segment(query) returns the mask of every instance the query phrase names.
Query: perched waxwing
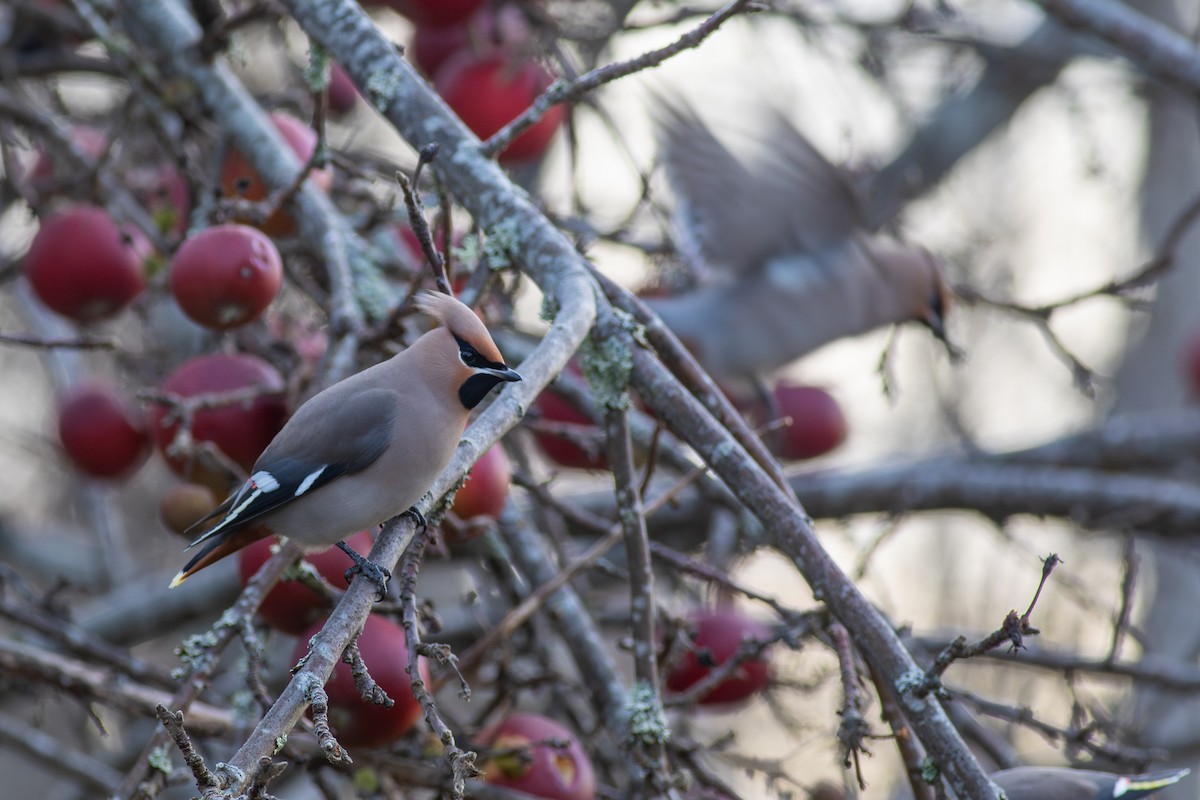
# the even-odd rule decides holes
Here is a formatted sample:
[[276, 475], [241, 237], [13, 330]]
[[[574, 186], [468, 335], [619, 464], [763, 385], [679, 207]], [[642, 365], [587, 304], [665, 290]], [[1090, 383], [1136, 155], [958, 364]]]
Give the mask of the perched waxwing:
[[927, 250], [866, 229], [859, 199], [846, 176], [826, 160], [802, 134], [778, 112], [770, 111], [755, 153], [741, 158], [723, 144], [690, 108], [671, 101], [661, 105], [659, 127], [665, 170], [677, 199], [677, 218], [684, 256], [700, 263], [702, 282], [697, 288], [675, 296], [646, 301], [716, 378], [752, 377], [775, 369], [832, 340], [895, 323], [917, 320], [945, 341], [944, 319], [949, 293], [939, 264]]
[[1150, 795], [1179, 781], [1191, 772], [1186, 768], [1157, 773], [1130, 776], [1091, 771], [1051, 767], [1019, 767], [994, 773], [990, 776], [992, 781], [1001, 788], [1009, 800], [1133, 800]]
[[215, 519], [220, 521], [188, 547], [203, 546], [170, 583], [174, 587], [200, 569], [266, 536], [277, 533], [313, 550], [337, 543], [376, 582], [387, 581], [382, 570], [348, 548], [341, 539], [411, 509], [453, 457], [471, 411], [498, 383], [522, 380], [504, 361], [484, 324], [467, 306], [449, 295], [424, 292], [415, 299], [419, 309], [441, 323], [397, 355], [329, 387], [302, 404], [257, 460], [248, 480], [195, 528]]

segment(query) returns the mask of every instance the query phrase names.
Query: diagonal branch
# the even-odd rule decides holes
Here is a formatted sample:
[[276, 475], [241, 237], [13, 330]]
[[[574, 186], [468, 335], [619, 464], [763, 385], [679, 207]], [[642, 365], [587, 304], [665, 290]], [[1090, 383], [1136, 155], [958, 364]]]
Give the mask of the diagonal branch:
[[1127, 5], [1110, 0], [1032, 0], [1065, 25], [1095, 34], [1114, 46], [1148, 73], [1181, 85], [1193, 92], [1200, 92], [1200, 52], [1193, 41], [1168, 27], [1148, 17]]
[[555, 104], [576, 101], [585, 94], [603, 85], [643, 70], [658, 66], [672, 56], [699, 46], [727, 20], [740, 13], [762, 8], [753, 0], [733, 0], [694, 29], [686, 33], [674, 42], [662, 48], [644, 53], [630, 60], [606, 65], [592, 70], [570, 81], [558, 81], [535, 100], [529, 108], [490, 137], [481, 147], [482, 152], [489, 157], [501, 152], [519, 135], [537, 122]]

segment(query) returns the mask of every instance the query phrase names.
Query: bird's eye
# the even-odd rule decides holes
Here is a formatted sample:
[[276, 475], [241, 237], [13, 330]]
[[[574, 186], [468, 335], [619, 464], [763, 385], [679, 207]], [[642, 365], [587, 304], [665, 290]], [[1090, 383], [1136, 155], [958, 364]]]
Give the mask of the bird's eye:
[[460, 358], [464, 364], [470, 367], [475, 367], [479, 355], [471, 348], [462, 348], [460, 351]]

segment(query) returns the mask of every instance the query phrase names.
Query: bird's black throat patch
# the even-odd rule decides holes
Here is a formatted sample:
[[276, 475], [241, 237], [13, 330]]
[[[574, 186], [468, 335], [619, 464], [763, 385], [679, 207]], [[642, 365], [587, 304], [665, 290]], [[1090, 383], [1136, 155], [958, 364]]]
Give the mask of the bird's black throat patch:
[[460, 387], [458, 394], [461, 402], [465, 408], [469, 410], [474, 409], [497, 384], [501, 382], [501, 378], [485, 373], [477, 373], [466, 380]]

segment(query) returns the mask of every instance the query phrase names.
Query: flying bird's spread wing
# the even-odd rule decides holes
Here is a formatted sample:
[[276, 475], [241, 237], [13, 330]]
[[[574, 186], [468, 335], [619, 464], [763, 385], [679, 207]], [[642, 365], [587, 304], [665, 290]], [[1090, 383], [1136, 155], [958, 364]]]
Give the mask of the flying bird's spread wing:
[[692, 109], [673, 100], [661, 104], [659, 125], [667, 175], [678, 197], [680, 219], [708, 263], [742, 275], [756, 269], [777, 254], [790, 251], [818, 253], [845, 240], [861, 223], [860, 206], [849, 183], [781, 113], [772, 111], [754, 159], [740, 159], [709, 130]]
[[[759, 179], [770, 187], [769, 200], [778, 200], [786, 211], [791, 229], [805, 251], [816, 253], [840, 244], [864, 226], [860, 201], [843, 171], [831, 164], [793, 124], [776, 109], [772, 109], [770, 125], [766, 141], [766, 155], [760, 165]], [[792, 203], [784, 202], [787, 197], [791, 197]]]

